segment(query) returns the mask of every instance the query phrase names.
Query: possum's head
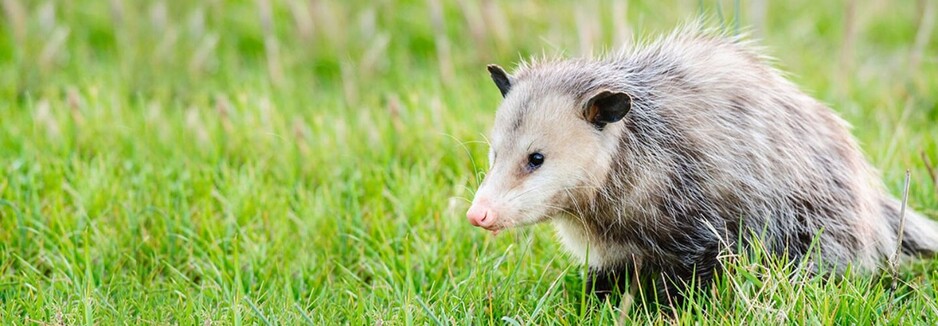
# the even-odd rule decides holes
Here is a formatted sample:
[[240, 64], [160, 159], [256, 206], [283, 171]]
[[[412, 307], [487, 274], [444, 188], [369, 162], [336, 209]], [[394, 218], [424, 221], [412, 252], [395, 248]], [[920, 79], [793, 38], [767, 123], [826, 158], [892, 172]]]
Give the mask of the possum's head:
[[[487, 68], [504, 99], [497, 112], [493, 131], [490, 138], [489, 169], [467, 213], [470, 224], [492, 231], [541, 222], [565, 212], [577, 212], [598, 194], [611, 168], [623, 124], [618, 122], [631, 110], [631, 96], [598, 84], [571, 82], [570, 72], [557, 72], [531, 73], [516, 77], [510, 76], [498, 66], [491, 65]], [[564, 74], [564, 78], [551, 78], [552, 74]]]

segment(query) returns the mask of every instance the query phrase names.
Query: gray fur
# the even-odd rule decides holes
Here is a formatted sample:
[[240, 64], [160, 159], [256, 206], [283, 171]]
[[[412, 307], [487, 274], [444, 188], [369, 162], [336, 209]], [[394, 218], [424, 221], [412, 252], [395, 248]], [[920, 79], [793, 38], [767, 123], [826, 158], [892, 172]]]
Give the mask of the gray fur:
[[[749, 234], [759, 233], [768, 251], [796, 259], [805, 256], [813, 244], [825, 266], [839, 272], [850, 266], [864, 270], [879, 268], [896, 251], [899, 203], [885, 191], [876, 171], [869, 165], [849, 131], [849, 126], [828, 107], [805, 94], [766, 63], [767, 59], [744, 40], [701, 31], [695, 24], [651, 43], [597, 59], [542, 59], [523, 63], [510, 77], [511, 85], [496, 116], [491, 148], [498, 155], [477, 196], [497, 198], [501, 228], [552, 220], [563, 242], [595, 271], [621, 271], [640, 265], [643, 273], [658, 273], [686, 282], [694, 275], [705, 281], [718, 267], [717, 255], [726, 250], [735, 250], [737, 238], [749, 244]], [[597, 129], [584, 120], [577, 121], [590, 97], [602, 90], [629, 94], [632, 107], [622, 120]], [[902, 252], [908, 255], [934, 255], [938, 250], [938, 223], [908, 210]], [[533, 147], [542, 148], [547, 158], [541, 170], [525, 175], [514, 167]], [[540, 140], [560, 131], [569, 134], [548, 144]], [[580, 162], [595, 164], [585, 168]]]

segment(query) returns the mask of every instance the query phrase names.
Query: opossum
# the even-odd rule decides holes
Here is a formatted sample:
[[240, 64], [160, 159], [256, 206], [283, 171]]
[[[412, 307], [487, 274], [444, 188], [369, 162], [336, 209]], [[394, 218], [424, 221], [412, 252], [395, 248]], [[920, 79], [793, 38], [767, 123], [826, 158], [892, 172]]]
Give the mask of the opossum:
[[781, 73], [751, 40], [691, 25], [647, 43], [595, 58], [537, 58], [522, 62], [512, 75], [495, 64], [487, 68], [503, 99], [495, 114], [489, 154], [489, 168], [466, 215], [471, 224], [494, 232], [551, 220], [563, 245], [578, 259], [588, 264], [590, 285], [599, 297], [622, 287], [622, 275], [659, 275], [658, 291], [679, 298], [688, 284], [707, 285], [719, 268], [719, 254], [750, 248], [755, 238], [773, 256], [785, 256], [794, 261], [807, 257], [837, 274], [850, 268], [874, 272], [899, 252], [907, 257], [934, 256], [938, 250], [938, 223], [910, 210], [906, 210], [903, 239], [899, 248], [900, 202], [889, 194], [850, 133], [848, 123], [822, 103], [801, 91]]

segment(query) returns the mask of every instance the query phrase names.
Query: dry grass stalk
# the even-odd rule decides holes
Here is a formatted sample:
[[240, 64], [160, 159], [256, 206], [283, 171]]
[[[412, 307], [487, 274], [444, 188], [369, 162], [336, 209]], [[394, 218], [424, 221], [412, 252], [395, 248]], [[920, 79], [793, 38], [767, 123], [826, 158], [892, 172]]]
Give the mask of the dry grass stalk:
[[483, 16], [491, 34], [495, 36], [496, 44], [496, 48], [504, 48], [511, 40], [510, 31], [507, 23], [507, 19], [502, 8], [493, 0], [483, 0], [482, 3]]
[[51, 139], [58, 139], [61, 134], [58, 121], [52, 112], [50, 103], [45, 99], [41, 99], [37, 104], [34, 113], [34, 122], [41, 125], [42, 129], [45, 129], [47, 137]]
[[359, 66], [359, 70], [362, 75], [367, 76], [373, 75], [375, 71], [386, 61], [381, 61], [387, 57], [387, 50], [391, 40], [390, 34], [385, 32], [381, 32], [374, 37], [368, 48], [362, 56]]
[[392, 125], [396, 132], [401, 133], [405, 132], [405, 126], [402, 120], [401, 115], [401, 109], [402, 105], [399, 96], [393, 93], [388, 96], [387, 102], [388, 100], [387, 106], [388, 112]]
[[309, 8], [310, 16], [314, 25], [312, 26], [321, 30], [320, 35], [326, 39], [328, 44], [333, 44], [338, 47], [344, 46], [344, 43], [347, 38], [345, 34], [345, 29], [338, 27], [345, 26], [338, 19], [342, 17], [344, 13], [338, 11], [329, 1], [317, 0], [311, 0]]
[[576, 6], [576, 24], [578, 36], [580, 43], [580, 55], [587, 56], [592, 55], [600, 36], [600, 30], [599, 21], [592, 10], [583, 6]]
[[40, 32], [46, 34], [50, 33], [54, 30], [57, 25], [56, 12], [56, 8], [55, 4], [51, 1], [47, 1], [38, 7], [36, 14], [36, 19]]
[[113, 0], [109, 1], [112, 19], [114, 23], [116, 31], [122, 30], [121, 26], [122, 26], [125, 20], [125, 11], [124, 4], [122, 0]]
[[340, 70], [344, 95], [345, 97], [346, 104], [350, 106], [354, 106], [358, 104], [358, 87], [359, 83], [356, 77], [354, 65], [344, 59], [340, 64]]
[[52, 70], [52, 66], [59, 55], [69, 35], [69, 29], [66, 27], [56, 27], [48, 42], [46, 42], [39, 56], [38, 61], [42, 70], [47, 71]]
[[767, 27], [766, 19], [768, 8], [768, 4], [766, 0], [751, 0], [749, 7], [749, 17], [750, 21], [749, 25], [753, 27], [753, 31], [755, 36], [761, 37], [765, 35]]
[[10, 26], [12, 27], [14, 36], [18, 44], [22, 44], [26, 37], [26, 23], [27, 15], [26, 11], [18, 0], [4, 0], [2, 4], [7, 18], [11, 22]]
[[294, 0], [287, 3], [290, 7], [290, 11], [294, 21], [295, 27], [301, 39], [307, 41], [312, 41], [315, 30], [309, 7], [299, 0]]
[[930, 177], [937, 194], [938, 192], [938, 176], [938, 172], [932, 164], [925, 151], [921, 151], [921, 156], [923, 160], [926, 169]]
[[841, 97], [849, 93], [849, 81], [850, 72], [854, 66], [854, 49], [858, 37], [857, 0], [848, 0], [845, 5], [843, 33], [840, 50], [838, 71], [837, 76], [837, 85], [840, 85]]
[[910, 53], [908, 71], [910, 76], [914, 76], [918, 73], [918, 69], [923, 58], [925, 49], [931, 38], [935, 23], [935, 16], [938, 15], [935, 11], [935, 1], [929, 0], [919, 0], [918, 4], [921, 14], [919, 22], [919, 27], [917, 31], [914, 44]]
[[445, 19], [443, 9], [443, 4], [438, 0], [427, 0], [430, 10], [431, 20], [434, 30], [434, 36], [441, 80], [446, 85], [452, 85], [455, 75], [452, 59], [451, 47], [446, 32]]
[[208, 62], [213, 56], [217, 45], [219, 41], [219, 36], [213, 33], [211, 33], [202, 38], [202, 41], [192, 57], [189, 66], [190, 73], [196, 74], [204, 70], [207, 66]]
[[908, 194], [910, 185], [910, 170], [906, 169], [905, 180], [903, 194], [900, 211], [900, 218], [897, 238], [896, 251], [891, 259], [892, 275], [893, 278], [891, 287], [894, 291], [897, 286], [898, 278], [899, 258], [900, 258], [904, 232], [905, 225], [906, 221], [905, 216], [908, 198]]
[[154, 30], [162, 31], [166, 28], [168, 20], [168, 14], [166, 5], [165, 1], [160, 1], [153, 3], [149, 10], [150, 21], [153, 26]]
[[488, 61], [490, 57], [490, 50], [488, 46], [487, 37], [488, 32], [486, 24], [481, 13], [477, 2], [468, 0], [458, 0], [458, 4], [462, 12], [466, 22], [470, 36], [476, 45], [475, 50], [477, 58], [483, 61]]
[[628, 22], [628, 2], [624, 1], [617, 1], [612, 4], [612, 15], [614, 30], [616, 34], [616, 47], [619, 48], [625, 47], [631, 45], [633, 41], [632, 31]]
[[264, 35], [264, 44], [268, 75], [272, 84], [276, 86], [283, 85], [284, 81], [284, 76], [282, 66], [280, 60], [280, 56], [279, 43], [275, 33], [274, 23], [274, 18], [272, 12], [272, 6], [269, 0], [257, 0], [260, 18], [262, 24]]

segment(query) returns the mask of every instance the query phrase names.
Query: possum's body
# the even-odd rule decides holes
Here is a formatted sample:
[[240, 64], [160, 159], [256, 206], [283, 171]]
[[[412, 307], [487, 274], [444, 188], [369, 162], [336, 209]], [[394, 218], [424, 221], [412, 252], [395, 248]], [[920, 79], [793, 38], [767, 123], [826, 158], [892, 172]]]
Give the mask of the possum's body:
[[[769, 252], [797, 259], [813, 251], [819, 252], [822, 263], [839, 272], [850, 266], [868, 271], [879, 267], [898, 250], [899, 202], [884, 187], [848, 130], [847, 124], [825, 105], [805, 94], [766, 63], [764, 58], [739, 39], [683, 30], [646, 46], [598, 59], [542, 60], [526, 63], [511, 75], [492, 65], [489, 71], [505, 98], [497, 113], [491, 141], [491, 167], [467, 215], [474, 225], [494, 230], [552, 220], [566, 248], [588, 262], [595, 278], [623, 273], [639, 265], [642, 273], [661, 274], [672, 280], [688, 281], [695, 275], [705, 282], [717, 268], [720, 251], [736, 250], [738, 238], [746, 245], [754, 232]], [[938, 249], [938, 224], [908, 209], [901, 252], [908, 255], [933, 255]]]

